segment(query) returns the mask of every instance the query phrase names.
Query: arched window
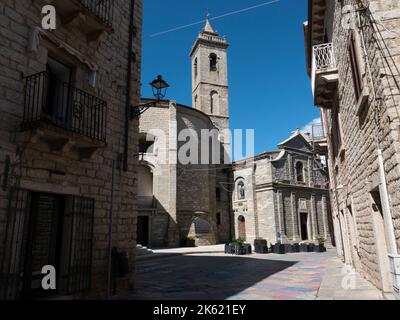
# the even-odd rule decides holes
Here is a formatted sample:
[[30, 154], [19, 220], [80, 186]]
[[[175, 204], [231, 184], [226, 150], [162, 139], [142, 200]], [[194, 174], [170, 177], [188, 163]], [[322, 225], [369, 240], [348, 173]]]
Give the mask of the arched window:
[[296, 163], [296, 172], [297, 182], [301, 182], [303, 183], [305, 182], [304, 177], [304, 168], [303, 163], [299, 161], [299, 162]]
[[244, 182], [242, 181], [240, 181], [237, 186], [237, 194], [238, 200], [241, 200], [245, 199], [246, 195]]
[[211, 53], [209, 57], [210, 59], [210, 71], [217, 71], [217, 61], [218, 59], [216, 54], [215, 53]]
[[214, 91], [213, 90], [210, 94], [210, 112], [211, 114], [215, 114], [219, 113], [219, 96], [218, 92]]
[[198, 73], [198, 60], [199, 59], [195, 58], [194, 63], [194, 74], [195, 78], [197, 77]]

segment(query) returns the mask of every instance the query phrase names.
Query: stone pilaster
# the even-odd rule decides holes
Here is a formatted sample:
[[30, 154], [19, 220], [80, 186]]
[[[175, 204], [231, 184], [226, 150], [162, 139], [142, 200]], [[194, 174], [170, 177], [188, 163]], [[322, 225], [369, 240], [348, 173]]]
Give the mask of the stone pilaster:
[[297, 198], [295, 193], [293, 191], [291, 194], [291, 210], [292, 220], [293, 240], [295, 241], [300, 239], [299, 220], [298, 212], [297, 207], [298, 207], [297, 202]]
[[309, 238], [312, 240], [315, 240], [318, 234], [317, 221], [317, 215], [316, 200], [316, 196], [317, 195], [313, 194], [311, 196], [310, 206], [311, 204], [311, 229], [312, 233]]
[[328, 239], [329, 235], [328, 220], [328, 208], [327, 199], [326, 195], [322, 195], [322, 209], [323, 227], [323, 234], [325, 239]]

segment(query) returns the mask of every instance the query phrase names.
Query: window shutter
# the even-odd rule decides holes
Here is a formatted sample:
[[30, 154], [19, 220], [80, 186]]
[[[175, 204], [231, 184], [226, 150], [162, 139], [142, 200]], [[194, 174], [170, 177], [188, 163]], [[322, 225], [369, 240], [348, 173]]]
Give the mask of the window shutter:
[[353, 33], [351, 33], [349, 48], [349, 51], [351, 67], [353, 82], [355, 91], [356, 99], [357, 101], [361, 96], [363, 88], [362, 74], [361, 74], [359, 62], [357, 57], [357, 53], [355, 37]]
[[9, 206], [5, 236], [4, 247], [0, 248], [0, 252], [2, 257], [0, 261], [0, 300], [13, 300], [18, 298], [18, 292], [20, 291], [22, 284], [22, 276], [26, 253], [27, 238], [30, 214], [31, 195], [29, 191], [21, 189], [13, 189], [10, 191]]

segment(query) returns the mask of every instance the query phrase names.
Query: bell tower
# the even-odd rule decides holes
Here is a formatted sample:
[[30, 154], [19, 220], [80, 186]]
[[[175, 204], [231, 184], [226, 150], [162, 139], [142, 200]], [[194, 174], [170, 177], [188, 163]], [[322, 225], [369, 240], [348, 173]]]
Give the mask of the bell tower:
[[192, 60], [192, 86], [193, 108], [197, 109], [209, 115], [216, 128], [220, 130], [229, 129], [229, 116], [228, 81], [227, 50], [229, 46], [227, 40], [219, 35], [213, 28], [207, 16], [206, 24], [202, 32], [200, 32], [191, 51], [190, 56]]

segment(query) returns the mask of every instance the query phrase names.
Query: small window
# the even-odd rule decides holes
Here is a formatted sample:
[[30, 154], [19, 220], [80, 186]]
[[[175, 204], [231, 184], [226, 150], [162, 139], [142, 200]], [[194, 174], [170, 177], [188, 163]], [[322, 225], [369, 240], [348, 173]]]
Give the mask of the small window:
[[217, 114], [219, 111], [219, 96], [218, 92], [214, 91], [213, 90], [210, 94], [210, 113], [213, 114]]
[[221, 213], [217, 213], [216, 215], [216, 219], [217, 225], [221, 225], [221, 221], [222, 223], [221, 218]]
[[198, 60], [199, 59], [195, 58], [194, 63], [194, 74], [195, 78], [197, 78], [198, 72]]
[[361, 71], [359, 61], [357, 54], [357, 45], [354, 33], [351, 33], [350, 39], [349, 50], [351, 68], [354, 88], [357, 102], [361, 96], [363, 89], [363, 83]]
[[215, 53], [211, 53], [213, 54], [210, 54], [210, 71], [217, 71], [217, 61], [218, 59], [216, 54]]
[[219, 201], [221, 200], [221, 189], [220, 188], [216, 188], [216, 200]]
[[342, 136], [341, 132], [342, 132], [341, 128], [340, 115], [337, 111], [338, 110], [334, 110], [332, 114], [332, 131], [331, 129], [332, 144], [334, 156], [336, 157], [338, 156], [342, 146]]
[[304, 178], [304, 167], [302, 162], [297, 162], [296, 165], [296, 170], [297, 182], [305, 183]]
[[241, 200], [245, 199], [246, 195], [244, 182], [242, 181], [241, 180], [238, 184], [238, 191], [237, 189], [238, 195], [238, 199]]

